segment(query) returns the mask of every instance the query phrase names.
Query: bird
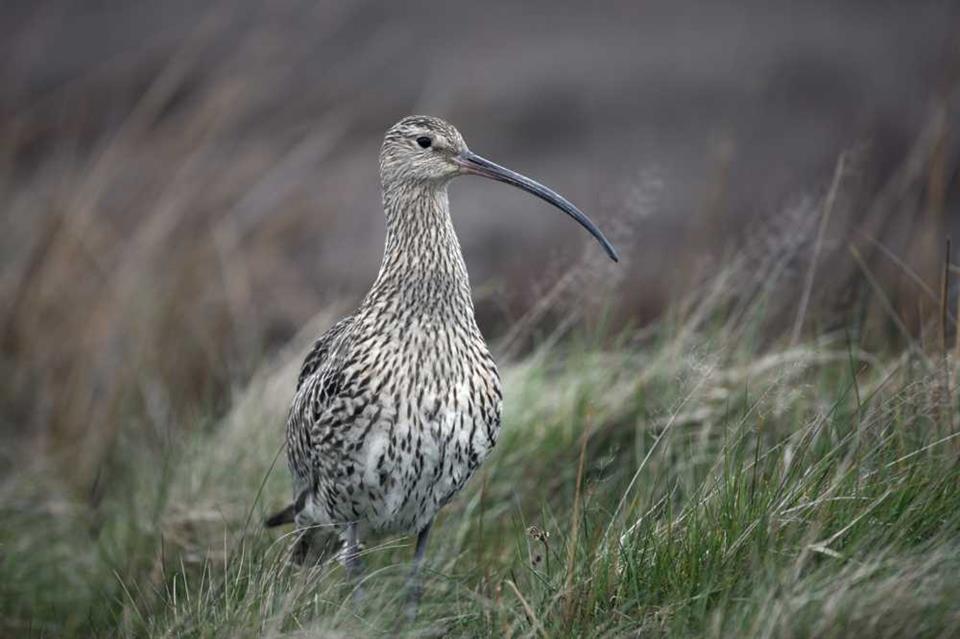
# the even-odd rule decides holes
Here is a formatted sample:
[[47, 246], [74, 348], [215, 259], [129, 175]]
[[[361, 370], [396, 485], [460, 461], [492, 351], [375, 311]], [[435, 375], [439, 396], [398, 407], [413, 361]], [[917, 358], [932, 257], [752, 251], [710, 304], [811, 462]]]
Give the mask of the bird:
[[594, 223], [570, 202], [544, 185], [471, 152], [458, 130], [444, 120], [429, 116], [408, 116], [387, 130], [379, 154], [382, 200], [387, 227], [384, 252], [377, 277], [355, 312], [335, 323], [316, 340], [302, 364], [286, 426], [287, 459], [293, 486], [293, 502], [265, 521], [269, 527], [292, 523], [302, 532], [299, 556], [308, 553], [311, 528], [332, 526], [341, 539], [340, 560], [359, 593], [362, 571], [360, 552], [364, 539], [377, 534], [416, 534], [416, 544], [408, 583], [408, 614], [414, 616], [422, 594], [421, 569], [433, 520], [439, 512], [463, 487], [495, 446], [500, 435], [503, 394], [497, 367], [476, 322], [467, 269], [449, 209], [448, 184], [457, 176], [476, 175], [513, 185], [557, 207], [589, 231], [613, 261], [619, 260], [616, 250]]

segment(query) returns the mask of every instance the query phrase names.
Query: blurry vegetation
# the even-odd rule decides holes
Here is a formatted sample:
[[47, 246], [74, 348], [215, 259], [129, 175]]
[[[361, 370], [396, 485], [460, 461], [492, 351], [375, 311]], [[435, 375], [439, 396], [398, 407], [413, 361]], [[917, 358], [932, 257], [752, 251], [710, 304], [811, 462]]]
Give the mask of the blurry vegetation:
[[[474, 281], [480, 320], [501, 361], [507, 390], [504, 439], [467, 492], [446, 509], [431, 545], [427, 594], [417, 631], [465, 636], [948, 636], [960, 628], [959, 338], [960, 177], [956, 43], [930, 25], [948, 25], [937, 2], [906, 23], [892, 6], [871, 15], [795, 12], [796, 41], [761, 30], [728, 55], [724, 37], [741, 42], [735, 15], [706, 15], [722, 37], [699, 54], [729, 70], [680, 65], [656, 34], [676, 29], [666, 8], [626, 21], [589, 16], [459, 10], [441, 19], [472, 24], [472, 37], [412, 38], [425, 7], [385, 15], [368, 4], [285, 5], [281, 10], [243, 2], [202, 12], [170, 2], [170, 16], [92, 10], [86, 24], [59, 2], [40, 12], [10, 5], [0, 102], [0, 531], [0, 634], [166, 636], [391, 635], [411, 540], [386, 540], [369, 550], [368, 601], [356, 610], [337, 566], [300, 571], [285, 563], [291, 539], [261, 530], [258, 521], [286, 497], [282, 426], [298, 363], [311, 339], [358, 299], [374, 275], [382, 236], [374, 160], [383, 129], [407, 111], [432, 111], [461, 125], [474, 148], [558, 186], [611, 230], [625, 263], [610, 267], [589, 244], [579, 260], [549, 211], [505, 215], [519, 205], [495, 187], [454, 186], [454, 207]], [[499, 74], [481, 74], [447, 52], [454, 43], [465, 58], [490, 56]], [[664, 172], [644, 170], [649, 157], [676, 148]], [[520, 50], [491, 51], [484, 43], [493, 32]], [[544, 19], [552, 38], [539, 40], [523, 29]], [[930, 51], [874, 40], [891, 32]], [[590, 45], [584, 50], [559, 47], [567, 31]], [[758, 24], [777, 26], [784, 19], [753, 7]], [[862, 129], [859, 90], [876, 109]], [[712, 140], [701, 127], [704, 121], [720, 122]], [[750, 77], [769, 77], [759, 95]], [[100, 23], [115, 37], [98, 41]]]
[[287, 564], [292, 538], [262, 529], [260, 518], [287, 499], [278, 433], [303, 348], [319, 326], [311, 326], [256, 374], [225, 417], [171, 441], [156, 454], [128, 438], [119, 443], [122, 461], [95, 504], [71, 496], [48, 468], [38, 468], [7, 481], [0, 530], [3, 625], [11, 634], [234, 637], [243, 636], [424, 636], [680, 636], [941, 637], [959, 628], [960, 443], [956, 357], [936, 349], [864, 350], [852, 330], [820, 334], [791, 345], [788, 337], [771, 337], [765, 323], [782, 296], [776, 279], [754, 275], [773, 272], [778, 253], [762, 264], [733, 264], [690, 293], [664, 320], [638, 333], [579, 332], [505, 365], [505, 430], [498, 448], [469, 489], [442, 513], [433, 541], [424, 606], [414, 627], [396, 627], [411, 539], [386, 539], [367, 549], [367, 599], [357, 608], [338, 566], [328, 563], [306, 571]]

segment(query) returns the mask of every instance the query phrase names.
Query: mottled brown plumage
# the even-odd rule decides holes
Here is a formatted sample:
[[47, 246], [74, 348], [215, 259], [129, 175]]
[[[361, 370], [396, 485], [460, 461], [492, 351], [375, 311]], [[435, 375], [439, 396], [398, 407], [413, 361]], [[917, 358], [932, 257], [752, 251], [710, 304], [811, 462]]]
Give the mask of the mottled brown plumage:
[[463, 486], [493, 448], [500, 431], [502, 392], [497, 369], [476, 323], [466, 267], [449, 212], [447, 186], [452, 177], [472, 173], [514, 184], [556, 205], [589, 229], [615, 260], [613, 249], [592, 223], [570, 203], [541, 185], [472, 154], [455, 128], [438, 118], [416, 116], [403, 119], [387, 132], [379, 158], [387, 232], [384, 255], [376, 281], [356, 312], [333, 326], [317, 340], [303, 364], [287, 426], [287, 451], [294, 487], [294, 503], [270, 521], [274, 524], [294, 520], [299, 528], [331, 524], [344, 535], [343, 561], [353, 577], [359, 575], [358, 545], [369, 533], [418, 532], [413, 578], [414, 600], [419, 593], [416, 576], [434, 516]]

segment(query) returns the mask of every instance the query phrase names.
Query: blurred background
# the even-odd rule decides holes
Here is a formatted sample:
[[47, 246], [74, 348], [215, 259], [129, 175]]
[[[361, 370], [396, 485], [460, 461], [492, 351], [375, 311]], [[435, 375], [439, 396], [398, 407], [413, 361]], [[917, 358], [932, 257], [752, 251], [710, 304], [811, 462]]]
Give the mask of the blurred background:
[[474, 151], [553, 186], [591, 215], [618, 245], [624, 263], [612, 269], [594, 244], [560, 213], [518, 191], [478, 179], [460, 179], [451, 186], [452, 209], [473, 281], [480, 326], [505, 358], [572, 327], [642, 328], [727, 262], [774, 252], [797, 288], [783, 291], [782, 323], [797, 340], [809, 330], [853, 325], [863, 341], [874, 333], [923, 344], [957, 291], [942, 288], [947, 234], [960, 241], [960, 194], [957, 89], [960, 78], [960, 9], [948, 0], [695, 3], [689, 0], [600, 3], [390, 3], [286, 0], [29, 2], [10, 0], [0, 7], [0, 430], [6, 461], [44, 459], [77, 486], [95, 493], [101, 466], [125, 438], [160, 447], [176, 430], [209, 423], [256, 368], [320, 312], [347, 311], [361, 298], [377, 272], [384, 234], [376, 157], [384, 130], [407, 113], [437, 114], [457, 125]]

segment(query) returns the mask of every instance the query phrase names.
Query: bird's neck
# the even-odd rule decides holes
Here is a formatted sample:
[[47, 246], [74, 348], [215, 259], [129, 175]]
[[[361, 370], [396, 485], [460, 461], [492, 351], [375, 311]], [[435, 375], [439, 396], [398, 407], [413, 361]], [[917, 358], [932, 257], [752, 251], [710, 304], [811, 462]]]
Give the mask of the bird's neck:
[[383, 201], [387, 223], [385, 250], [378, 276], [367, 298], [367, 304], [388, 305], [394, 302], [417, 312], [429, 313], [451, 311], [473, 317], [473, 308], [467, 271], [458, 239], [450, 216], [446, 184], [399, 183], [383, 187]]

